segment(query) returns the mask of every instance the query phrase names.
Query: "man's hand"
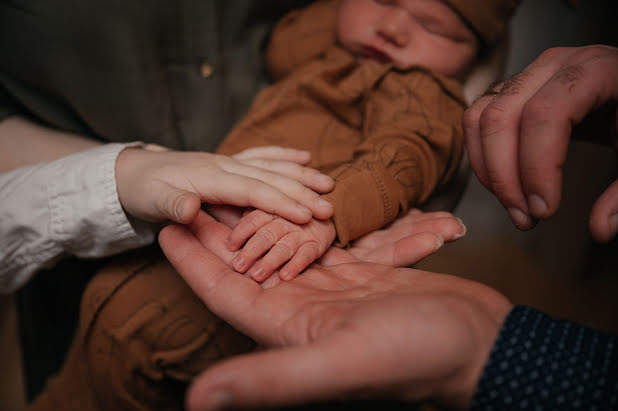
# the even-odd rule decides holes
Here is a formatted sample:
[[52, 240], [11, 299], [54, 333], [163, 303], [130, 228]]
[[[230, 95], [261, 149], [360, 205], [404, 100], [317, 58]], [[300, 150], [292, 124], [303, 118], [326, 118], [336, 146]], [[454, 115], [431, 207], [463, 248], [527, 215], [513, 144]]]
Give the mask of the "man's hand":
[[313, 219], [308, 223], [300, 225], [260, 210], [253, 210], [246, 214], [233, 229], [226, 241], [227, 248], [231, 251], [241, 250], [232, 262], [234, 269], [241, 273], [249, 272], [250, 276], [256, 281], [261, 282], [267, 279], [281, 266], [278, 276], [284, 280], [290, 280], [298, 275], [307, 267], [323, 255], [333, 242], [336, 234], [334, 223], [330, 220], [319, 220]]
[[[521, 229], [533, 228], [537, 219], [547, 219], [557, 211], [561, 199], [562, 169], [573, 128], [584, 121], [589, 114], [601, 111], [610, 113], [613, 121], [605, 125], [604, 135], [588, 136], [590, 141], [603, 141], [616, 146], [618, 85], [618, 49], [607, 46], [589, 46], [577, 48], [557, 48], [546, 51], [522, 72], [478, 100], [464, 113], [464, 128], [467, 149], [472, 167], [482, 184], [495, 194], [508, 211], [515, 225]], [[610, 241], [618, 229], [618, 181], [613, 183], [597, 201], [591, 213], [590, 228], [593, 235], [600, 242]]]
[[237, 357], [214, 366], [196, 380], [188, 395], [187, 403], [190, 410], [244, 407], [258, 408], [361, 395], [409, 400], [432, 399], [449, 406], [464, 407], [468, 405], [493, 342], [511, 306], [504, 297], [483, 285], [455, 277], [409, 269], [398, 269], [374, 263], [348, 263], [322, 267], [315, 265], [293, 280], [280, 283], [276, 287], [266, 288], [228, 267], [234, 255], [221, 242], [230, 230], [202, 212], [189, 227], [168, 226], [161, 232], [159, 241], [169, 260], [213, 312], [263, 345], [275, 349]]
[[131, 148], [121, 151], [116, 164], [116, 177], [119, 199], [127, 213], [137, 218], [148, 221], [170, 220], [181, 223], [191, 222], [197, 214], [202, 203], [257, 207], [301, 224], [311, 221], [312, 217], [318, 219], [328, 219], [332, 214], [334, 208], [317, 194], [330, 191], [334, 185], [333, 179], [317, 171], [300, 165], [309, 161], [309, 153], [276, 147], [263, 147], [245, 151], [231, 157], [202, 152], [177, 152], [166, 150], [150, 150]]

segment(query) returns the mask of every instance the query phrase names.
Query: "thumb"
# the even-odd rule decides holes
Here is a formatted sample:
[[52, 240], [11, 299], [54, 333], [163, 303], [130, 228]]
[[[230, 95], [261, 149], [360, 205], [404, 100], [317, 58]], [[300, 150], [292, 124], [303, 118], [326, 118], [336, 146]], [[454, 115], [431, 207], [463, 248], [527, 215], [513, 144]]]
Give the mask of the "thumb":
[[167, 190], [166, 195], [159, 196], [159, 202], [155, 205], [160, 215], [164, 218], [180, 224], [186, 224], [190, 223], [196, 218], [201, 206], [201, 202], [200, 198], [197, 194], [166, 184], [166, 187], [162, 189]]
[[444, 243], [444, 239], [442, 235], [429, 232], [424, 232], [411, 235], [398, 240], [393, 244], [389, 244], [383, 245], [367, 253], [363, 261], [377, 263], [387, 265], [394, 267], [404, 267], [413, 265], [419, 262], [428, 256], [434, 253], [442, 247]]
[[602, 193], [593, 206], [590, 216], [590, 230], [592, 235], [595, 240], [602, 243], [606, 243], [612, 240], [615, 236], [618, 230], [618, 180], [616, 180]]
[[359, 385], [354, 377], [363, 374], [358, 368], [363, 361], [342, 355], [341, 350], [345, 345], [336, 346], [332, 343], [293, 347], [260, 352], [240, 356], [218, 363], [196, 378], [186, 394], [186, 406], [189, 411], [197, 411], [250, 408], [261, 409], [320, 401], [337, 397], [355, 390]]

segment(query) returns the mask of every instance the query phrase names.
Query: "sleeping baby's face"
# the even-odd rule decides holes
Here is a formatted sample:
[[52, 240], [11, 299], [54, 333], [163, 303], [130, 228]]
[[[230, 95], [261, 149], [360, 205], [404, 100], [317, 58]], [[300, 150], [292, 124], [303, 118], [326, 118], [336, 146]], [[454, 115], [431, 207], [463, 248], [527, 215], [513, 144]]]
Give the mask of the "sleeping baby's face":
[[479, 46], [476, 36], [454, 10], [440, 0], [342, 0], [338, 15], [337, 28], [338, 40], [344, 47], [363, 58], [384, 62], [392, 62], [395, 67], [404, 70], [414, 65], [421, 65], [448, 76], [457, 77], [463, 73], [476, 58]]

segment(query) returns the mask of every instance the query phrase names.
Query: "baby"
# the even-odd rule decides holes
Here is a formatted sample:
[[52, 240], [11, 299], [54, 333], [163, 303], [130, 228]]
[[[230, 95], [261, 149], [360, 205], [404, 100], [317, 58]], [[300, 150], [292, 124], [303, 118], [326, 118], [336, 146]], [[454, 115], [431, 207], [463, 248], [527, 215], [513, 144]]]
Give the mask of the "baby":
[[[292, 279], [323, 254], [336, 238], [341, 247], [358, 237], [388, 224], [408, 208], [422, 203], [453, 176], [459, 164], [463, 147], [461, 121], [465, 106], [460, 83], [485, 48], [496, 40], [475, 26], [475, 18], [466, 19], [466, 12], [474, 11], [473, 16], [497, 14], [506, 2], [478, 3], [478, 7], [466, 6], [470, 1], [412, 0], [323, 0], [285, 17], [274, 30], [267, 53], [269, 69], [277, 81], [258, 95], [248, 115], [229, 135], [218, 151], [227, 155], [260, 145], [279, 145], [312, 151], [312, 165], [336, 180], [334, 191], [322, 197], [334, 205], [334, 217], [328, 221], [316, 220], [301, 226], [258, 210], [244, 216], [228, 238], [228, 247], [232, 252], [242, 248], [232, 265], [240, 273], [248, 272], [255, 281], [264, 281], [280, 267], [279, 278], [286, 280]], [[504, 21], [495, 16], [492, 26], [504, 26]]]

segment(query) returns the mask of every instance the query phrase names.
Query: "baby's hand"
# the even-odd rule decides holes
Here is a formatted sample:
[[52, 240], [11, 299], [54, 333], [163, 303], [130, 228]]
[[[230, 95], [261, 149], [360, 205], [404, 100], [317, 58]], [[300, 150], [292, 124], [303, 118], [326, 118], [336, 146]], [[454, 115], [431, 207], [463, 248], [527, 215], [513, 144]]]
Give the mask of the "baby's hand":
[[254, 210], [244, 216], [230, 234], [226, 242], [228, 250], [235, 251], [242, 249], [232, 262], [234, 269], [242, 273], [248, 272], [255, 281], [262, 282], [270, 276], [280, 267], [284, 265], [279, 272], [279, 277], [284, 280], [290, 280], [298, 275], [308, 266], [325, 253], [334, 240], [336, 233], [332, 220], [319, 220], [313, 219], [308, 223], [299, 225], [260, 210]]

